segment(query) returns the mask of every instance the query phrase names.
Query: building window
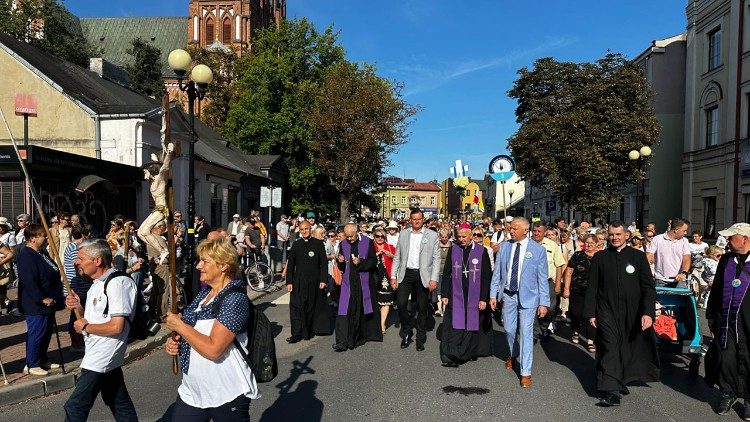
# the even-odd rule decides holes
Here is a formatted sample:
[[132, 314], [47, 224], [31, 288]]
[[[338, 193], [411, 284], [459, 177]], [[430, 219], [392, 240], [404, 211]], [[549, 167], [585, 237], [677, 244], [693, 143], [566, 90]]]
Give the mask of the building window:
[[706, 116], [706, 147], [718, 145], [719, 135], [719, 111], [718, 106], [714, 106], [705, 110]]
[[230, 44], [231, 42], [231, 20], [228, 18], [226, 18], [223, 23], [222, 42], [226, 45]]
[[712, 70], [716, 68], [721, 65], [721, 33], [720, 29], [716, 29], [708, 34], [708, 42], [709, 46], [708, 59], [708, 70]]
[[210, 45], [212, 43], [215, 38], [215, 34], [214, 25], [213, 19], [209, 17], [209, 18], [206, 19], [205, 29], [206, 35], [205, 37], [206, 45]]
[[391, 204], [396, 205], [397, 205], [397, 196], [393, 195], [395, 196], [391, 196]]
[[432, 206], [436, 205], [436, 197], [432, 196], [431, 199], [431, 205], [434, 205]]
[[704, 236], [708, 238], [716, 238], [716, 196], [710, 197], [703, 197], [704, 207]]
[[401, 196], [401, 205], [406, 205], [407, 203], [407, 197], [405, 196]]

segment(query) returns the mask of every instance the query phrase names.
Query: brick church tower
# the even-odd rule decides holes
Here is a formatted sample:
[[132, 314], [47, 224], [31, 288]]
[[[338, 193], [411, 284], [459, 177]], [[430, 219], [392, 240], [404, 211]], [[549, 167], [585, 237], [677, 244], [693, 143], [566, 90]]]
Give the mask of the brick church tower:
[[217, 42], [241, 56], [252, 51], [253, 32], [257, 29], [263, 28], [274, 24], [278, 26], [286, 16], [286, 0], [227, 0], [223, 1], [211, 0], [190, 0], [187, 27], [187, 37], [188, 45], [207, 49]]

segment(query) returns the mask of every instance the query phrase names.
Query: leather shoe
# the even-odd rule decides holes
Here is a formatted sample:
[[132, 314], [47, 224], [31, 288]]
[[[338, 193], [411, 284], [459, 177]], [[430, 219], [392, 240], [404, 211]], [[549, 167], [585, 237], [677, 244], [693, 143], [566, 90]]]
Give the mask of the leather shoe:
[[297, 337], [295, 336], [291, 336], [286, 339], [287, 342], [291, 344], [297, 343], [301, 341], [302, 339], [302, 337], [301, 336]]
[[402, 340], [400, 347], [403, 349], [407, 348], [410, 342], [411, 336], [405, 336]]
[[425, 350], [424, 343], [422, 343], [418, 341], [416, 344], [416, 350], [419, 351], [423, 351]]
[[521, 376], [520, 379], [520, 386], [523, 388], [528, 388], [531, 386], [532, 382], [531, 376]]
[[335, 352], [343, 352], [347, 350], [347, 347], [338, 344], [334, 344], [332, 347]]
[[739, 399], [730, 395], [724, 395], [717, 408], [716, 413], [720, 415], [725, 415], [729, 413], [732, 409], [733, 406]]
[[449, 362], [445, 362], [441, 364], [443, 365], [441, 366], [451, 368], [455, 368], [459, 366], [457, 363]]
[[599, 405], [603, 407], [620, 406], [621, 402], [621, 396], [615, 392], [609, 392], [600, 401]]
[[505, 368], [508, 369], [512, 369], [513, 367], [513, 357], [507, 357], [505, 360]]

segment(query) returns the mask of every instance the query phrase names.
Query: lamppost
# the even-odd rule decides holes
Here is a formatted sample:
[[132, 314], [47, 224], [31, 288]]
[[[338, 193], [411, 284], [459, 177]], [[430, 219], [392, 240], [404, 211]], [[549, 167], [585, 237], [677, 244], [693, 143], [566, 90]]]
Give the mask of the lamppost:
[[645, 159], [651, 155], [653, 150], [648, 146], [644, 146], [637, 150], [631, 150], [628, 154], [628, 158], [633, 161], [637, 161], [638, 174], [636, 184], [636, 223], [638, 228], [642, 230], [643, 228], [643, 222], [645, 187]]
[[181, 49], [171, 51], [168, 57], [169, 66], [177, 76], [179, 89], [188, 95], [188, 112], [190, 119], [190, 138], [188, 156], [188, 174], [187, 227], [187, 248], [185, 256], [185, 265], [187, 277], [191, 277], [194, 258], [194, 245], [195, 241], [194, 230], [195, 204], [194, 150], [195, 138], [195, 117], [194, 104], [196, 99], [202, 100], [205, 94], [206, 88], [213, 78], [212, 70], [206, 65], [198, 64], [193, 67], [188, 82], [183, 82], [192, 64], [192, 59], [189, 53]]
[[386, 203], [386, 197], [385, 193], [382, 193], [381, 196], [381, 218], [383, 218], [384, 220], [386, 213], [385, 209]]
[[506, 209], [505, 213], [506, 217], [508, 215], [508, 211], [507, 208], [513, 208], [512, 207], [513, 205], [512, 198], [514, 194], [515, 193], [513, 188], [509, 188], [508, 190], [509, 198], [509, 202], [508, 206]]

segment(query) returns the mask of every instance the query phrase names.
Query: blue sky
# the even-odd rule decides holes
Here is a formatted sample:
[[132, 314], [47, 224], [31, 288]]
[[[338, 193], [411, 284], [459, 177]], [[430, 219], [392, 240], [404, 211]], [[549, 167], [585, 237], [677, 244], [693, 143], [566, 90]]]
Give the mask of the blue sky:
[[[535, 59], [550, 56], [559, 60], [594, 61], [610, 50], [633, 58], [647, 48], [654, 39], [666, 38], [684, 32], [686, 25], [685, 8], [688, 0], [567, 1], [557, 0], [515, 1], [507, 0], [410, 0], [388, 1], [332, 0], [287, 0], [288, 17], [306, 17], [322, 29], [332, 23], [340, 32], [340, 40], [350, 60], [376, 63], [379, 75], [403, 82], [405, 99], [424, 108], [411, 127], [409, 141], [392, 157], [393, 165], [387, 173], [423, 181], [450, 177], [449, 169], [457, 158], [469, 165], [469, 176], [482, 178], [492, 157], [506, 151], [507, 139], [517, 128], [514, 114], [515, 102], [506, 95], [521, 67], [531, 66]], [[187, 16], [187, 0], [66, 0], [65, 4], [75, 14], [82, 17], [136, 16]]]

